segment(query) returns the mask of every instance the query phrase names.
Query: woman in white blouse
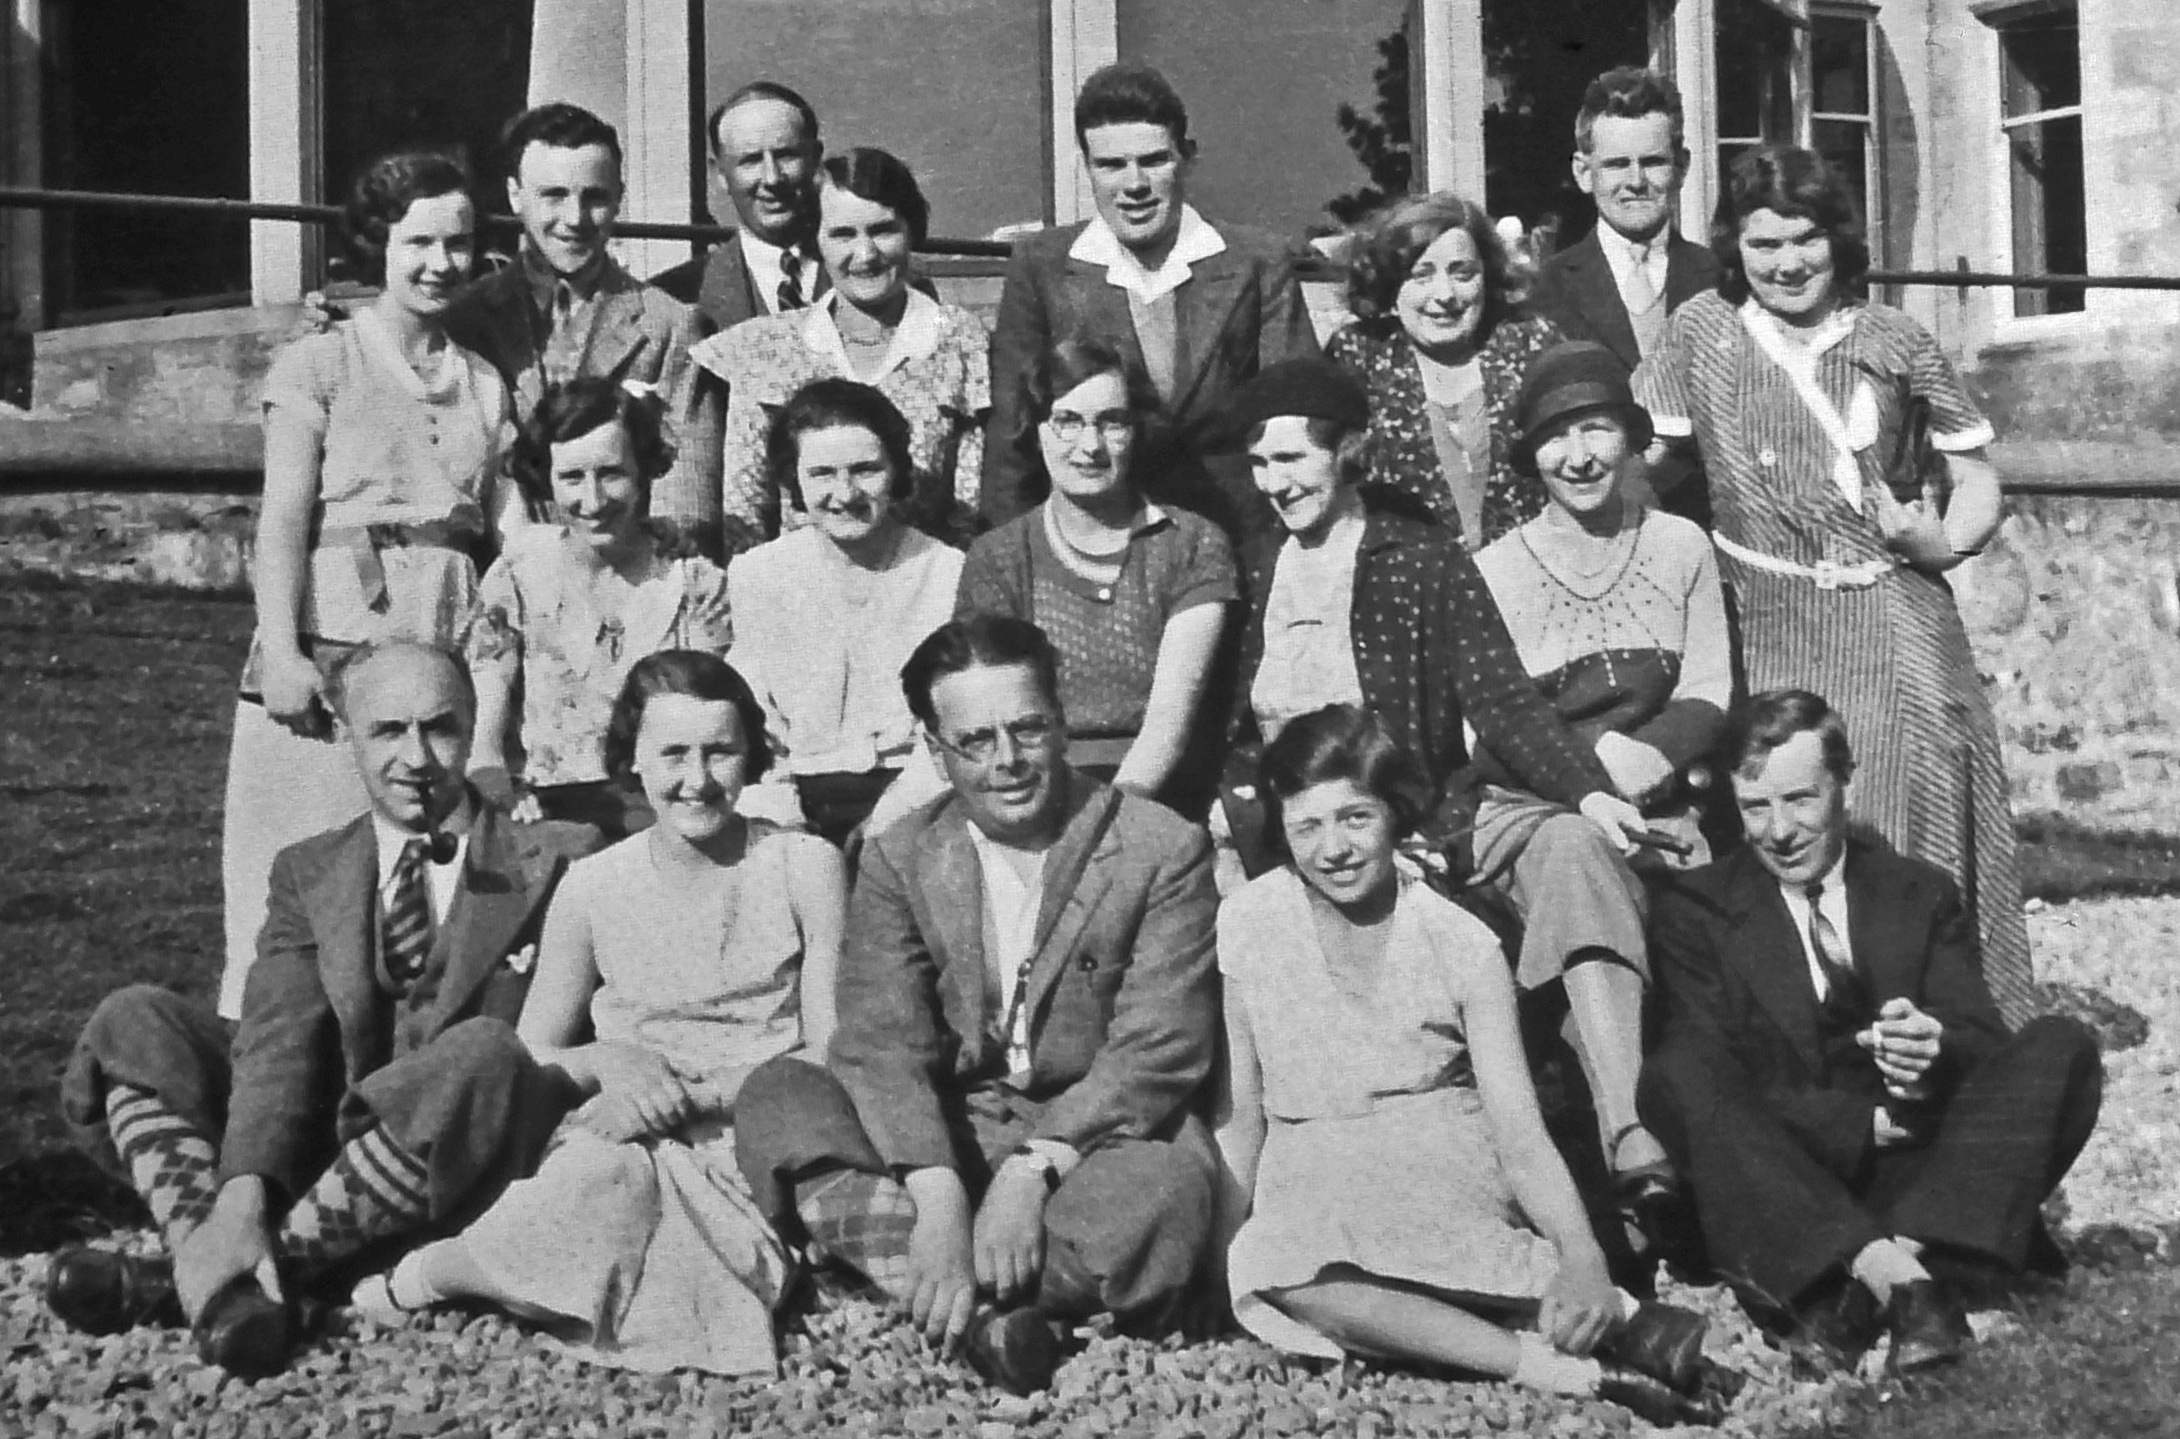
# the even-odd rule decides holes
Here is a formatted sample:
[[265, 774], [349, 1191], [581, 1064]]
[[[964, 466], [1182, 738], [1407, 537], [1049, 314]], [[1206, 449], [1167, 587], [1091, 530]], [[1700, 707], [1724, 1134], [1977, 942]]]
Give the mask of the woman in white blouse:
[[861, 825], [877, 826], [941, 785], [919, 745], [898, 674], [915, 645], [951, 617], [964, 557], [906, 523], [903, 512], [914, 482], [911, 424], [882, 392], [853, 380], [826, 378], [807, 383], [786, 399], [771, 427], [766, 450], [770, 480], [809, 523], [738, 557], [728, 571], [735, 640], [730, 658], [763, 702], [783, 784], [762, 786], [748, 799], [770, 817], [800, 817], [825, 838], [841, 844]]

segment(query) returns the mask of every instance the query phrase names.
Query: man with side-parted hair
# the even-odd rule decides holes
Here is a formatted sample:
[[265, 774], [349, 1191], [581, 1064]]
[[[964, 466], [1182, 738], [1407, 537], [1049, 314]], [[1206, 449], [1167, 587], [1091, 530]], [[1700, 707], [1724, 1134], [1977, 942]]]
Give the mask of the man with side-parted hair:
[[705, 126], [710, 154], [711, 202], [715, 216], [731, 206], [736, 232], [700, 256], [654, 276], [650, 283], [700, 310], [712, 327], [722, 332], [747, 319], [802, 308], [816, 299], [827, 283], [814, 242], [822, 144], [816, 110], [795, 90], [771, 80], [758, 80], [732, 91], [711, 113]]
[[284, 850], [272, 868], [269, 909], [236, 1028], [169, 989], [140, 984], [109, 995], [85, 1026], [62, 1084], [63, 1112], [85, 1147], [122, 1170], [151, 1213], [167, 1252], [153, 1259], [79, 1246], [57, 1253], [46, 1277], [48, 1306], [71, 1327], [108, 1334], [144, 1323], [190, 1323], [202, 1359], [247, 1376], [279, 1372], [290, 1353], [300, 1292], [341, 1290], [345, 1270], [459, 1226], [535, 1165], [560, 1117], [580, 1095], [532, 1059], [515, 1033], [548, 897], [569, 860], [596, 846], [596, 831], [564, 824], [517, 825], [464, 782], [475, 700], [466, 666], [454, 654], [413, 641], [362, 647], [335, 672], [335, 695], [371, 808], [361, 818]]
[[[1577, 115], [1572, 169], [1577, 186], [1595, 201], [1599, 219], [1591, 233], [1544, 260], [1530, 292], [1530, 306], [1571, 339], [1595, 341], [1614, 351], [1631, 372], [1659, 343], [1667, 316], [1685, 300], [1716, 287], [1721, 269], [1710, 249], [1679, 236], [1673, 217], [1689, 165], [1681, 97], [1671, 81], [1651, 70], [1632, 66], [1610, 70], [1590, 83]], [[1708, 527], [1708, 503], [1699, 471], [1686, 459], [1671, 458], [1652, 471], [1649, 482], [1668, 507]]]
[[1071, 337], [1102, 341], [1123, 353], [1149, 377], [1163, 404], [1133, 462], [1141, 476], [1165, 483], [1164, 497], [1201, 510], [1229, 530], [1271, 524], [1232, 437], [1221, 433], [1225, 400], [1264, 365], [1319, 352], [1294, 269], [1299, 250], [1268, 234], [1203, 218], [1187, 201], [1187, 179], [1196, 154], [1182, 101], [1162, 75], [1146, 66], [1117, 64], [1092, 73], [1076, 98], [1075, 129], [1099, 213], [1088, 222], [1034, 234], [1018, 244], [1009, 264], [991, 347], [991, 407], [980, 503], [994, 525], [1025, 512], [1045, 497], [1031, 372], [1054, 343]]
[[549, 387], [584, 375], [652, 387], [661, 395], [675, 453], [672, 467], [653, 486], [650, 513], [710, 549], [719, 545], [722, 397], [688, 353], [703, 331], [696, 311], [630, 275], [607, 252], [623, 194], [621, 145], [615, 128], [581, 107], [554, 102], [519, 114], [502, 132], [509, 204], [524, 228], [517, 262], [474, 283], [459, 296], [446, 319], [450, 337], [487, 357], [502, 373], [514, 395], [518, 420], [526, 420]]
[[1021, 1394], [1045, 1387], [1060, 1359], [1062, 1325], [1107, 1311], [1129, 1332], [1153, 1333], [1176, 1324], [1208, 1244], [1215, 1161], [1197, 1106], [1215, 1051], [1214, 919], [1217, 903], [1207, 836], [1166, 809], [1071, 770], [1057, 691], [1057, 655], [1040, 629], [1019, 619], [980, 614], [942, 626], [910, 655], [902, 682], [951, 790], [866, 841], [835, 995], [838, 1018], [828, 1069], [789, 1059], [764, 1065], [745, 1082], [736, 1111], [739, 1160], [764, 1213], [808, 1239], [815, 1257], [843, 1264], [884, 1289], [932, 1342], [949, 1350], [966, 1339], [966, 1358], [986, 1379]]
[[1844, 724], [1821, 697], [1796, 689], [1756, 695], [1738, 719], [1725, 751], [1748, 845], [1714, 864], [1675, 877], [1656, 899], [1650, 952], [1666, 1015], [1662, 1042], [1644, 1063], [1639, 1113], [1689, 1179], [1711, 1265], [1756, 1317], [1785, 1331], [1798, 1358], [1817, 1368], [1850, 1367], [1883, 1331], [1890, 1331], [1890, 1366], [1905, 1372], [1958, 1360], [1971, 1342], [1955, 1281], [2062, 1263], [2038, 1213], [2092, 1132], [2102, 1089], [2096, 1043], [2076, 1021], [2044, 1015], [2009, 1035], [1982, 977], [1974, 922], [1943, 872], [1848, 832], [1847, 791], [1854, 768]]

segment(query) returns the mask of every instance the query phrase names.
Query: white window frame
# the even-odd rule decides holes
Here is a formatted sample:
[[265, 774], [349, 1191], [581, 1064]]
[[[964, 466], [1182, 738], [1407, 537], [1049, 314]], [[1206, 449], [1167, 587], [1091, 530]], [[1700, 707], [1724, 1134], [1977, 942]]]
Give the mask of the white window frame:
[[1854, 22], [1862, 27], [1864, 37], [1866, 113], [1815, 110], [1815, 78], [1813, 72], [1813, 39], [1808, 47], [1810, 69], [1801, 90], [1809, 105], [1806, 121], [1800, 124], [1804, 144], [1814, 146], [1815, 126], [1821, 122], [1855, 124], [1863, 130], [1864, 194], [1860, 197], [1865, 231], [1873, 268], [1883, 268], [1889, 251], [1885, 190], [1884, 110], [1879, 57], [1881, 34], [1875, 7], [1855, 0], [1836, 0], [1811, 6], [1812, 24], [1821, 20]]
[[[2019, 268], [2013, 241], [2014, 211], [2011, 132], [2019, 127], [2069, 115], [2082, 117], [2086, 134], [2087, 118], [2084, 102], [2010, 118], [2005, 115], [2003, 31], [2014, 22], [2064, 11], [2074, 13], [2079, 27], [2081, 6], [2074, 0], [2023, 0], [2019, 3], [1971, 5], [1972, 12], [1988, 29], [1985, 71], [1991, 78], [1991, 124], [1987, 174], [1989, 178], [1991, 252], [1995, 271], [2011, 273]], [[2080, 311], [2026, 316], [2016, 314], [2012, 289], [1993, 288], [1991, 344], [2015, 343], [2076, 333], [2089, 323], [2096, 297], [2092, 291]], [[2088, 201], [2086, 178], [2081, 198], [2085, 213]], [[2087, 86], [2081, 85], [2083, 101], [2087, 99]]]

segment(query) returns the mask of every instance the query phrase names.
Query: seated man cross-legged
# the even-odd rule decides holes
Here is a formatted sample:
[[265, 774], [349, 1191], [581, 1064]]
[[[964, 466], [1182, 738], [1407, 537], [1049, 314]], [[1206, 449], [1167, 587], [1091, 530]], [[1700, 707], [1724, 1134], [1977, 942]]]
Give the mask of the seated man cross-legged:
[[56, 1255], [48, 1275], [47, 1302], [65, 1322], [97, 1333], [187, 1318], [203, 1359], [244, 1375], [272, 1374], [285, 1366], [294, 1328], [290, 1300], [330, 1283], [352, 1263], [387, 1262], [387, 1252], [457, 1226], [534, 1165], [573, 1094], [530, 1059], [514, 1031], [548, 894], [591, 832], [557, 824], [517, 826], [462, 782], [475, 704], [466, 669], [444, 650], [401, 640], [359, 649], [335, 675], [335, 689], [372, 810], [346, 826], [287, 848], [272, 867], [270, 906], [236, 1030], [174, 992], [145, 984], [109, 995], [80, 1036], [63, 1084], [63, 1110], [85, 1146], [123, 1168], [158, 1225], [169, 1258], [146, 1259], [78, 1246]]
[[761, 1206], [790, 1233], [805, 1232], [813, 1254], [859, 1271], [907, 1309], [927, 1338], [949, 1350], [966, 1337], [966, 1358], [986, 1379], [1022, 1394], [1045, 1386], [1060, 1362], [1060, 1325], [1106, 1311], [1131, 1333], [1174, 1325], [1208, 1244], [1216, 1158], [1195, 1107], [1215, 1051], [1214, 889], [1209, 838], [1159, 805], [1089, 779], [1065, 764], [1065, 718], [1056, 697], [1056, 655], [1042, 631], [1022, 620], [979, 614], [940, 627], [906, 661], [902, 682], [952, 789], [866, 841], [850, 912], [828, 1070], [785, 1057], [749, 1076], [738, 1103], [739, 1159]]
[[1853, 766], [1844, 725], [1820, 696], [1780, 689], [1752, 698], [1725, 749], [1748, 846], [1715, 864], [1677, 876], [1656, 900], [1651, 949], [1667, 1012], [1662, 1044], [1648, 1057], [1637, 1096], [1641, 1116], [1690, 1180], [1712, 1266], [1757, 1318], [1787, 1331], [1798, 1358], [1821, 1368], [1853, 1363], [1886, 1328], [1892, 1368], [1907, 1372], [1959, 1359], [1972, 1338], [1952, 1280], [2012, 1274], [2055, 1255], [2038, 1213], [2094, 1129], [2102, 1074], [2093, 1038], [2075, 1021], [2046, 1015], [2009, 1034], [1982, 977], [1974, 923], [1952, 881], [1934, 868], [1847, 833], [1847, 793]]

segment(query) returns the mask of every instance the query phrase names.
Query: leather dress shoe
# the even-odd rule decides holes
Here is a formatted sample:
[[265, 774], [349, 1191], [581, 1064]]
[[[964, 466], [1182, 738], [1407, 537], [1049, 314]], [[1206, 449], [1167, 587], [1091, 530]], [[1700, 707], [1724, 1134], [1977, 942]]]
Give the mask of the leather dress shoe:
[[171, 1259], [164, 1255], [134, 1255], [75, 1244], [55, 1254], [46, 1272], [45, 1297], [50, 1310], [73, 1329], [96, 1334], [116, 1334], [144, 1324], [179, 1326], [184, 1320], [174, 1288]]
[[1065, 1356], [1061, 1338], [1052, 1322], [1033, 1307], [1006, 1310], [990, 1309], [975, 1316], [963, 1341], [962, 1357], [975, 1372], [988, 1383], [1022, 1398], [1047, 1388]]
[[1716, 1388], [1701, 1388], [1690, 1394], [1681, 1393], [1652, 1376], [1607, 1363], [1600, 1378], [1597, 1397], [1627, 1409], [1653, 1425], [1663, 1428], [1681, 1425], [1711, 1427], [1723, 1422], [1731, 1397]]
[[214, 1294], [192, 1328], [199, 1359], [245, 1378], [266, 1378], [283, 1372], [287, 1361], [290, 1341], [290, 1321], [287, 1308], [264, 1292], [253, 1276], [243, 1274]]
[[1597, 1357], [1653, 1377], [1682, 1393], [1693, 1392], [1700, 1380], [1703, 1360], [1702, 1347], [1708, 1320], [1691, 1310], [1654, 1302], [1644, 1304], [1597, 1348]]
[[1886, 1325], [1892, 1340], [1888, 1369], [1897, 1374], [1912, 1373], [1959, 1361], [1973, 1342], [1973, 1332], [1958, 1299], [1938, 1281], [1925, 1279], [1895, 1287], [1886, 1310]]
[[1800, 1309], [1786, 1343], [1798, 1377], [1821, 1380], [1834, 1373], [1853, 1370], [1883, 1330], [1883, 1318], [1873, 1294], [1860, 1283], [1844, 1277], [1829, 1293]]

